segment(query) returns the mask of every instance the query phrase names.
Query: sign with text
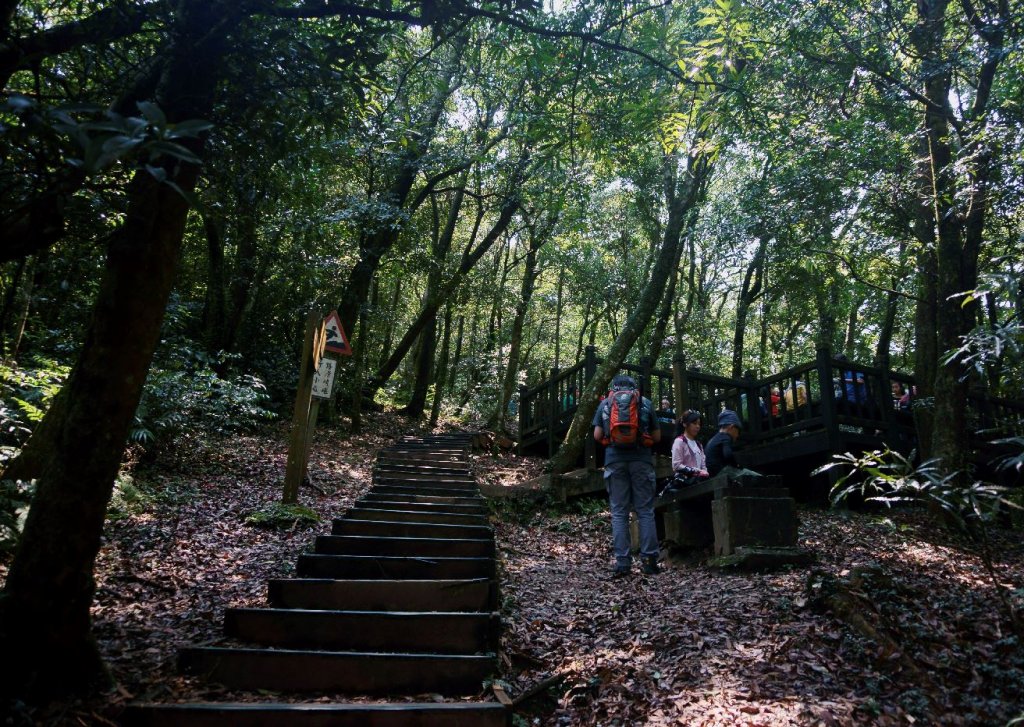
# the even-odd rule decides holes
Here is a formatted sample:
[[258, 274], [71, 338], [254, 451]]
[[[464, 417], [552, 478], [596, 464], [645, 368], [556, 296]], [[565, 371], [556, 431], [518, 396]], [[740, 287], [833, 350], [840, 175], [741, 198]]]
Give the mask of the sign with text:
[[340, 320], [338, 313], [335, 309], [329, 313], [325, 320], [325, 330], [326, 338], [324, 346], [327, 351], [331, 351], [340, 355], [352, 355], [353, 351], [348, 341]]
[[326, 357], [320, 360], [320, 364], [314, 376], [312, 388], [312, 396], [319, 399], [328, 399], [331, 397], [337, 366], [337, 361]]

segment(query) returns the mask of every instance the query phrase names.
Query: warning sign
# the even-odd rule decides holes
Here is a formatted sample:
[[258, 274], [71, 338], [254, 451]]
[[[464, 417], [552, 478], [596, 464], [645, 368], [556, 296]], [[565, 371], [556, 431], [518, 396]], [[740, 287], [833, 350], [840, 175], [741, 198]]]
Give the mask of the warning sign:
[[319, 399], [330, 399], [333, 388], [337, 364], [334, 359], [326, 358], [322, 359], [318, 368], [315, 373], [312, 386], [312, 395]]
[[335, 310], [329, 313], [325, 320], [325, 330], [326, 334], [325, 349], [340, 355], [352, 355], [353, 352], [342, 326], [338, 312]]

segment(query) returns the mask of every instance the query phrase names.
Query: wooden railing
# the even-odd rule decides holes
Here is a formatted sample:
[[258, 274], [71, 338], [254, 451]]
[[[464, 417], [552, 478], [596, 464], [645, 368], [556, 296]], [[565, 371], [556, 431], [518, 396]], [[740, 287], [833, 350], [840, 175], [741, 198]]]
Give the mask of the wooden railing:
[[[687, 368], [685, 356], [675, 356], [671, 370], [653, 368], [647, 358], [638, 364], [624, 363], [618, 371], [635, 376], [642, 391], [658, 409], [661, 398], [668, 398], [676, 414], [692, 408], [702, 413], [704, 421], [703, 438], [709, 438], [717, 429], [717, 417], [724, 408], [737, 412], [744, 424], [741, 439], [743, 446], [769, 446], [800, 435], [824, 433], [837, 449], [843, 432], [865, 432], [879, 441], [901, 451], [908, 451], [915, 445], [915, 432], [910, 407], [900, 408], [893, 384], [899, 384], [899, 393], [913, 391], [914, 379], [911, 375], [833, 357], [828, 349], [821, 349], [814, 360], [759, 379], [722, 377]], [[601, 362], [593, 347], [588, 347], [583, 361], [565, 370], [552, 369], [551, 378], [533, 387], [520, 387], [519, 408], [521, 449], [544, 442], [549, 453], [556, 450], [577, 410], [577, 399]], [[978, 441], [993, 441], [1010, 436], [1024, 436], [1024, 402], [990, 397], [975, 392], [970, 398], [969, 423]], [[662, 432], [666, 440], [675, 432]]]
[[[567, 369], [552, 368], [550, 378], [532, 387], [519, 387], [519, 448], [545, 442], [549, 453], [556, 449], [578, 408], [578, 397], [595, 374], [598, 365], [604, 362], [597, 356], [595, 347], [587, 346], [583, 361]], [[643, 358], [639, 364], [624, 363], [618, 371], [635, 377], [644, 396], [649, 397], [657, 408], [662, 397], [674, 401], [673, 371], [651, 368], [649, 359]]]

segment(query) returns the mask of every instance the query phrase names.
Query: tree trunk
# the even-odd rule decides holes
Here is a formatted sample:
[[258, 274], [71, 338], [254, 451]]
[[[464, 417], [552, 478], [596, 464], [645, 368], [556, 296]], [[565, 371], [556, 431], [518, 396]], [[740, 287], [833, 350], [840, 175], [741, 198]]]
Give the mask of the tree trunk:
[[489, 423], [491, 428], [507, 433], [505, 415], [515, 390], [519, 371], [519, 362], [523, 329], [528, 309], [531, 301], [538, 272], [537, 265], [537, 254], [550, 233], [547, 228], [531, 234], [529, 246], [525, 260], [520, 295], [516, 307], [509, 343], [509, 356], [503, 377], [501, 390]]
[[860, 318], [860, 308], [864, 302], [864, 298], [859, 296], [851, 301], [845, 328], [843, 350], [850, 355], [854, 354], [856, 348], [858, 325]]
[[876, 367], [888, 370], [890, 366], [890, 352], [892, 339], [900, 301], [900, 295], [896, 292], [905, 275], [906, 241], [900, 241], [898, 253], [899, 265], [897, 273], [890, 282], [893, 291], [887, 294], [884, 317], [875, 352], [874, 363]]
[[423, 306], [416, 318], [389, 358], [379, 369], [374, 378], [373, 387], [379, 387], [393, 375], [421, 332], [435, 317], [437, 311], [458, 287], [465, 276], [507, 228], [520, 205], [519, 199], [515, 198], [507, 201], [498, 219], [485, 238], [475, 250], [464, 255], [459, 267], [454, 274], [439, 290], [437, 295]]
[[[463, 174], [452, 199], [443, 230], [437, 230], [436, 219], [432, 254], [433, 264], [428, 275], [426, 288], [421, 305], [426, 306], [439, 294], [442, 281], [442, 274], [451, 246], [464, 199], [467, 174]], [[419, 336], [420, 344], [416, 355], [413, 391], [410, 401], [403, 410], [408, 415], [419, 418], [423, 415], [429, 390], [433, 377], [437, 327], [436, 312], [434, 317], [427, 321]]]
[[462, 358], [464, 335], [465, 314], [460, 314], [458, 322], [458, 326], [455, 350], [450, 369], [451, 373], [447, 378], [445, 389], [446, 395], [450, 396], [453, 392]]
[[[86, 689], [108, 681], [90, 630], [90, 607], [94, 589], [93, 564], [100, 545], [105, 514], [129, 430], [153, 354], [178, 263], [188, 206], [182, 195], [168, 184], [159, 183], [146, 169], [135, 173], [128, 191], [126, 222], [111, 241], [103, 278], [79, 358], [66, 385], [62, 420], [54, 425], [53, 447], [38, 480], [37, 489], [0, 602], [0, 645], [7, 661], [19, 665], [0, 688], [22, 696]], [[157, 100], [172, 121], [209, 117], [228, 30], [237, 22], [237, 11], [227, 4], [193, 1], [179, 4], [180, 25]], [[170, 180], [187, 193], [194, 189], [198, 168], [166, 159], [162, 162]], [[200, 151], [199, 142], [189, 142], [194, 151]]]
[[677, 248], [677, 255], [672, 267], [666, 291], [663, 296], [650, 341], [649, 356], [652, 362], [656, 366], [664, 348], [664, 344], [668, 325], [673, 316], [673, 310], [679, 278], [679, 268], [684, 247], [681, 243]]
[[380, 200], [395, 211], [395, 224], [381, 224], [381, 229], [363, 238], [358, 259], [345, 283], [338, 308], [339, 317], [345, 330], [352, 331], [359, 310], [368, 297], [369, 286], [383, 257], [398, 240], [401, 230], [397, 222], [399, 212], [405, 208], [420, 164], [434, 138], [447, 101], [457, 85], [461, 60], [466, 44], [466, 34], [459, 35], [455, 45], [441, 66], [433, 83], [434, 91], [423, 112], [421, 124], [409, 138], [417, 140], [409, 146], [409, 150], [397, 158], [390, 187], [380, 196]]
[[749, 309], [759, 296], [762, 289], [762, 276], [768, 241], [767, 236], [763, 234], [759, 237], [758, 247], [746, 270], [736, 308], [736, 323], [734, 337], [732, 368], [732, 377], [739, 379], [743, 373], [744, 340], [746, 332], [746, 326]]
[[442, 338], [442, 344], [437, 367], [437, 375], [435, 379], [435, 388], [430, 417], [430, 426], [433, 427], [437, 425], [439, 418], [443, 399], [449, 376], [448, 367], [450, 352], [451, 326], [452, 320], [452, 306], [449, 302], [445, 309], [444, 324]]
[[222, 349], [222, 343], [225, 337], [224, 332], [226, 304], [225, 297], [225, 270], [223, 237], [219, 220], [215, 220], [209, 213], [202, 217], [207, 240], [207, 252], [208, 266], [206, 291], [202, 321], [204, 343], [208, 353], [212, 354]]
[[585, 438], [592, 432], [591, 421], [596, 410], [600, 396], [645, 328], [662, 297], [680, 242], [685, 219], [698, 199], [698, 193], [711, 169], [710, 164], [702, 157], [688, 159], [687, 174], [683, 180], [677, 180], [676, 158], [670, 154], [665, 161], [666, 191], [668, 218], [664, 231], [664, 238], [649, 280], [642, 293], [639, 302], [627, 319], [599, 368], [578, 399], [578, 408], [563, 443], [551, 460], [552, 471], [558, 473], [569, 471], [574, 467], [583, 449]]
[[[34, 267], [38, 268], [35, 273], [25, 277], [25, 283], [21, 291], [21, 299], [11, 343], [6, 359], [12, 362], [17, 360], [29, 316], [31, 312], [33, 293], [37, 286], [37, 280], [40, 276], [38, 272], [39, 264], [36, 260]], [[43, 252], [40, 257], [47, 253]]]
[[[974, 312], [974, 306], [962, 306], [957, 294], [973, 288], [964, 254], [961, 223], [955, 205], [956, 186], [953, 154], [949, 142], [950, 127], [946, 112], [951, 84], [950, 72], [942, 53], [946, 25], [945, 18], [947, 0], [918, 4], [919, 22], [914, 36], [916, 48], [921, 55], [925, 97], [928, 101], [924, 115], [925, 138], [928, 144], [930, 203], [936, 239], [936, 341], [939, 355], [959, 345], [959, 337], [970, 330]], [[969, 459], [969, 439], [965, 415], [968, 382], [962, 377], [958, 362], [940, 363], [936, 367], [934, 387], [934, 417], [943, 424], [932, 428], [932, 454], [940, 459], [945, 472], [964, 471]]]

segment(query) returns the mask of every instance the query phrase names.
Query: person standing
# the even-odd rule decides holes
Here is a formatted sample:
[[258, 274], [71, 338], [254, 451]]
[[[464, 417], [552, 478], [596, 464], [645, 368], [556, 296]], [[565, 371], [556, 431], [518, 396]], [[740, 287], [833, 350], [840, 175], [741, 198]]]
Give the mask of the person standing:
[[[629, 519], [630, 510], [636, 510], [639, 532], [639, 547], [643, 573], [650, 575], [657, 574], [660, 570], [657, 564], [659, 549], [654, 516], [655, 472], [651, 447], [661, 439], [660, 425], [649, 400], [640, 396], [635, 380], [628, 375], [620, 374], [613, 379], [610, 393], [599, 405], [592, 422], [594, 439], [605, 446], [604, 478], [610, 501], [613, 547], [615, 557], [614, 578], [630, 574], [632, 564]], [[620, 426], [624, 412], [635, 411], [637, 431], [633, 432], [634, 442], [623, 442], [613, 429]]]

